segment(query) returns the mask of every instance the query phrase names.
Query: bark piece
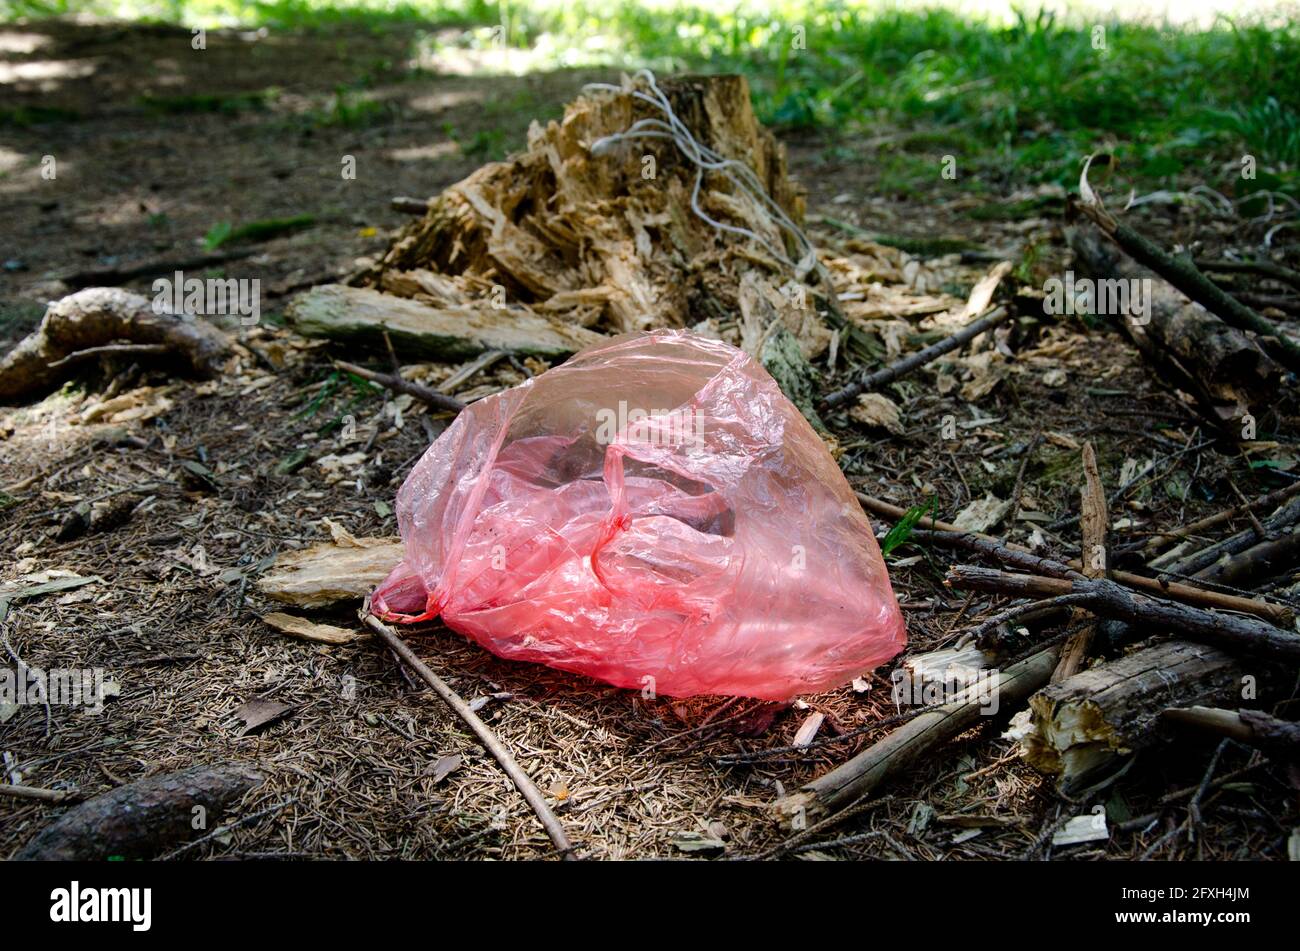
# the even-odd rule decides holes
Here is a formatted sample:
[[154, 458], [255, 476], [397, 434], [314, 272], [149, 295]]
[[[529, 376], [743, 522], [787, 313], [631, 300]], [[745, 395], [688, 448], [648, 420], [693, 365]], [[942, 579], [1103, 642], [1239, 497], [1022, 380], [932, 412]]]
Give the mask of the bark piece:
[[203, 378], [215, 375], [230, 351], [230, 341], [218, 328], [200, 318], [156, 312], [147, 298], [116, 288], [90, 288], [60, 299], [49, 306], [38, 329], [23, 340], [0, 361], [0, 401], [9, 401], [56, 387], [74, 360], [54, 366], [81, 351], [107, 346], [117, 341], [163, 345], [185, 369]]
[[517, 354], [553, 358], [565, 356], [602, 340], [601, 334], [516, 308], [494, 308], [489, 300], [468, 301], [453, 305], [438, 307], [369, 289], [334, 284], [315, 287], [295, 297], [287, 307], [286, 317], [296, 330], [308, 336], [350, 341], [382, 349], [386, 332], [406, 356], [452, 362], [461, 361], [491, 350], [503, 350]]
[[262, 620], [270, 626], [290, 636], [303, 640], [334, 645], [345, 644], [366, 636], [360, 632], [332, 625], [316, 623], [303, 618], [278, 612], [274, 612], [263, 616]]
[[133, 782], [93, 798], [69, 810], [29, 841], [14, 857], [21, 860], [102, 860], [118, 856], [127, 859], [148, 859], [191, 837], [196, 807], [205, 810], [208, 824], [249, 791], [264, 782], [262, 775], [253, 768], [238, 763], [214, 766], [201, 766]]
[[[304, 608], [324, 607], [346, 600], [364, 598], [385, 578], [403, 557], [404, 547], [400, 539], [375, 540], [359, 539], [363, 545], [357, 546], [323, 543], [301, 550], [282, 553], [257, 583], [259, 590], [274, 600]], [[380, 544], [364, 544], [379, 540]]]

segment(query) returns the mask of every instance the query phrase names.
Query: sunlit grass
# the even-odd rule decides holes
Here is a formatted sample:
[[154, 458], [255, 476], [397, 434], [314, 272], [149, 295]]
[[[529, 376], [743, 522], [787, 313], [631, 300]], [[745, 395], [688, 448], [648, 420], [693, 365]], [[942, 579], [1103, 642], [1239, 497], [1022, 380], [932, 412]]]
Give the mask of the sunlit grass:
[[1086, 14], [1019, 13], [1002, 3], [941, 3], [931, 8], [829, 0], [780, 0], [764, 4], [614, 0], [501, 4], [472, 0], [265, 0], [0, 0], [0, 12], [34, 15], [87, 11], [103, 15], [210, 26], [265, 26], [272, 29], [403, 29], [412, 32], [415, 68], [527, 71], [576, 66], [737, 71], [749, 76], [761, 119], [788, 129], [809, 128], [843, 138], [895, 127], [923, 133], [936, 151], [959, 150], [980, 169], [1024, 181], [1066, 181], [1076, 174], [1079, 155], [1098, 148], [1114, 149], [1127, 169], [1155, 183], [1188, 172], [1208, 179], [1235, 154], [1250, 153], [1287, 189], [1295, 189], [1300, 151], [1300, 26], [1282, 16], [1213, 17], [1208, 5], [1192, 0], [1186, 5], [1196, 24], [1172, 25]]

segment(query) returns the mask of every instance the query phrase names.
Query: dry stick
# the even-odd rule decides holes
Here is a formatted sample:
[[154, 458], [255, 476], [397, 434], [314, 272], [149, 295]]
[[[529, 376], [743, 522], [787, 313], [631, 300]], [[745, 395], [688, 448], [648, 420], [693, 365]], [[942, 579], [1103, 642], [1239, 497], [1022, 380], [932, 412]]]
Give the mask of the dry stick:
[[1286, 283], [1300, 289], [1300, 272], [1272, 262], [1260, 261], [1231, 261], [1219, 262], [1196, 258], [1194, 265], [1203, 272], [1216, 271], [1223, 273], [1252, 273]]
[[369, 603], [362, 610], [362, 619], [404, 663], [414, 670], [471, 729], [496, 760], [534, 811], [557, 849], [566, 860], [575, 858], [573, 848], [561, 824], [546, 802], [544, 796], [492, 731], [470, 708], [468, 704], [416, 656], [396, 632], [369, 613]]
[[68, 273], [58, 279], [68, 287], [78, 289], [93, 286], [116, 286], [134, 278], [167, 272], [194, 270], [249, 257], [257, 252], [257, 248], [246, 248], [170, 258], [157, 258], [122, 267], [88, 270]]
[[1013, 315], [1006, 307], [997, 307], [981, 318], [972, 322], [961, 330], [938, 342], [845, 386], [826, 397], [822, 404], [828, 408], [835, 408], [855, 398], [860, 394], [874, 390], [937, 358], [962, 346], [980, 334], [1005, 322]]
[[1168, 708], [1161, 713], [1165, 720], [1205, 732], [1227, 737], [1269, 753], [1280, 753], [1291, 758], [1300, 758], [1300, 723], [1280, 719], [1258, 710], [1243, 709], [1235, 711], [1202, 706], [1183, 708]]
[[1076, 206], [1134, 260], [1154, 271], [1193, 301], [1201, 304], [1228, 324], [1242, 330], [1251, 331], [1263, 337], [1276, 339], [1275, 354], [1291, 370], [1300, 372], [1300, 345], [1279, 331], [1274, 324], [1234, 298], [1199, 271], [1189, 257], [1169, 254], [1139, 232], [1117, 221], [1099, 207], [1087, 204]]
[[8, 784], [0, 784], [0, 796], [8, 796], [16, 798], [23, 798], [58, 803], [81, 798], [81, 794], [72, 791], [56, 790]]
[[457, 414], [465, 408], [465, 404], [459, 400], [394, 374], [388, 374], [370, 370], [341, 360], [335, 360], [333, 364], [340, 369], [389, 389], [408, 394], [436, 409]]
[[1256, 618], [1211, 611], [1131, 591], [1112, 581], [1104, 579], [1058, 579], [1033, 575], [1015, 574], [974, 566], [956, 565], [951, 567], [945, 581], [949, 586], [1022, 598], [1053, 598], [1069, 594], [1085, 595], [1079, 603], [1097, 615], [1131, 623], [1141, 623], [1174, 630], [1187, 639], [1274, 660], [1300, 661], [1300, 637]]
[[1294, 529], [1279, 536], [1265, 540], [1228, 559], [1224, 559], [1198, 572], [1195, 577], [1206, 582], [1238, 587], [1253, 582], [1258, 578], [1277, 575], [1295, 566], [1300, 560], [1300, 530]]
[[51, 369], [85, 361], [99, 356], [122, 355], [142, 356], [149, 355], [159, 355], [169, 353], [171, 348], [162, 344], [110, 344], [84, 349], [70, 354], [49, 364]]
[[[925, 517], [917, 523], [930, 530], [913, 531], [912, 537], [942, 546], [983, 552], [998, 558], [1007, 564], [1042, 574], [1063, 577], [1073, 577], [1081, 571], [1081, 562], [1073, 560], [1064, 564], [1037, 557], [1023, 547], [980, 533], [967, 532], [955, 525]], [[1188, 604], [1252, 614], [1276, 624], [1290, 626], [1295, 614], [1284, 606], [1161, 579], [1154, 579], [1124, 571], [1113, 571], [1111, 578], [1117, 583]], [[866, 509], [896, 520], [906, 515], [906, 510], [858, 491], [857, 497]], [[1037, 566], [1030, 559], [1038, 559]]]
[[1200, 534], [1207, 530], [1231, 521], [1243, 515], [1276, 505], [1300, 493], [1300, 482], [1296, 482], [1244, 504], [1235, 506], [1199, 520], [1152, 537], [1143, 545], [1143, 552], [1148, 557], [1164, 546], [1176, 541]]
[[[1093, 579], [1106, 577], [1107, 535], [1109, 519], [1105, 494], [1103, 489], [1093, 446], [1090, 441], [1085, 443], [1082, 452], [1082, 466], [1086, 482], [1081, 492], [1081, 515], [1082, 537], [1081, 561], [1084, 575]], [[1081, 668], [1095, 633], [1095, 625], [1090, 624], [1083, 627], [1066, 642], [1058, 665], [1051, 678], [1053, 684], [1067, 679]], [[1082, 612], [1076, 608], [1073, 613], [1075, 620], [1082, 620]], [[1099, 554], [1101, 558], [1100, 567], [1096, 561]]]
[[1281, 532], [1300, 520], [1300, 497], [1292, 500], [1266, 519], [1263, 524], [1266, 534], [1265, 538], [1260, 538], [1253, 527], [1221, 540], [1208, 547], [1183, 557], [1165, 567], [1173, 574], [1195, 575], [1213, 566], [1223, 558], [1238, 555], [1260, 542], [1269, 541], [1274, 534]]
[[884, 780], [904, 770], [938, 746], [970, 728], [995, 697], [999, 709], [1010, 707], [1046, 684], [1057, 661], [1057, 648], [1048, 648], [1002, 671], [995, 685], [977, 684], [961, 692], [953, 701], [921, 714], [856, 756], [776, 803], [777, 813], [796, 822], [835, 812], [863, 798]]

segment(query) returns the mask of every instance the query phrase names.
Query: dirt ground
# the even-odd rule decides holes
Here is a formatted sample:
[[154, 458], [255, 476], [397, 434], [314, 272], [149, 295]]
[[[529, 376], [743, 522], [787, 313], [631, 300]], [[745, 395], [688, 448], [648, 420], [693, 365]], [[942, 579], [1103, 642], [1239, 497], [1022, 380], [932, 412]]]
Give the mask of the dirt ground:
[[[552, 853], [537, 820], [463, 725], [370, 639], [332, 647], [285, 638], [259, 619], [273, 607], [253, 586], [276, 553], [330, 538], [330, 522], [359, 537], [394, 534], [393, 493], [440, 425], [410, 401], [388, 402], [332, 378], [326, 350], [283, 331], [275, 317], [287, 291], [331, 278], [380, 248], [405, 216], [389, 208], [392, 196], [428, 196], [522, 143], [529, 120], [554, 118], [585, 82], [615, 78], [590, 70], [493, 78], [410, 71], [408, 34], [280, 36], [209, 33], [207, 51], [194, 55], [188, 31], [133, 26], [64, 24], [0, 28], [1, 130], [0, 346], [6, 349], [39, 320], [45, 301], [67, 292], [67, 273], [201, 251], [200, 239], [218, 225], [311, 215], [311, 224], [257, 244], [238, 276], [262, 279], [265, 322], [244, 337], [261, 355], [219, 382], [195, 385], [122, 364], [38, 402], [0, 412], [0, 579], [16, 588], [75, 575], [93, 582], [12, 604], [2, 629], [9, 649], [32, 667], [101, 667], [118, 689], [100, 712], [34, 706], [4, 712], [0, 744], [9, 781], [90, 796], [143, 777], [199, 763], [256, 762], [268, 778], [235, 812], [231, 828], [180, 854], [183, 858], [541, 858]], [[882, 736], [895, 710], [885, 669], [861, 693], [849, 687], [789, 706], [711, 698], [653, 701], [557, 671], [502, 661], [438, 626], [410, 637], [428, 664], [479, 711], [541, 787], [585, 857], [693, 857], [690, 833], [724, 838], [727, 858], [762, 856], [786, 838], [769, 811], [773, 800]], [[972, 401], [938, 391], [928, 370], [905, 388], [903, 436], [841, 434], [851, 482], [903, 507], [935, 493], [948, 517], [989, 491], [1008, 499], [1016, 488], [1050, 523], [1016, 522], [1009, 536], [1022, 541], [1038, 525], [1055, 552], [1077, 545], [1078, 444], [1094, 441], [1108, 491], [1148, 459], [1155, 465], [1111, 503], [1138, 539], [1286, 484], [1296, 426], [1288, 397], [1259, 422], [1273, 464], [1251, 467], [1238, 448], [1214, 439], [1118, 336], [1073, 325], [1018, 330], [1024, 370]], [[803, 858], [1283, 858], [1297, 814], [1298, 777], [1241, 747], [1191, 739], [1145, 752], [1120, 783], [1073, 802], [1017, 758], [1000, 722], [982, 724], [880, 791], [878, 804], [794, 853]], [[922, 204], [875, 193], [869, 143], [788, 140], [792, 175], [808, 188], [810, 213], [913, 239], [956, 234], [979, 248], [967, 261], [1031, 258], [1031, 271], [1063, 257], [1058, 224], [1048, 219], [970, 220], [970, 198]], [[999, 604], [943, 588], [947, 553], [905, 548], [891, 572], [914, 650], [948, 645]], [[1102, 803], [1114, 826], [1151, 813], [1156, 817], [1101, 842], [1055, 850], [1042, 839], [1062, 817], [1083, 814]], [[13, 854], [64, 807], [0, 797], [0, 856]], [[118, 509], [119, 524], [61, 542], [60, 527], [80, 502]], [[750, 754], [788, 744], [811, 709], [827, 714], [818, 745], [799, 755], [763, 759]], [[1169, 834], [1187, 819], [1185, 789], [1201, 784], [1208, 768], [1233, 779], [1205, 796], [1193, 835]], [[234, 712], [255, 696], [291, 706], [281, 720], [247, 733]], [[467, 382], [460, 397], [522, 381], [520, 370], [504, 364]], [[934, 439], [937, 421], [950, 412], [964, 423], [956, 444]], [[1160, 222], [1175, 236], [1198, 228], [1185, 212]], [[345, 155], [357, 157], [355, 181], [339, 175]], [[40, 177], [44, 155], [57, 159], [55, 180]], [[355, 627], [346, 611], [325, 619]]]

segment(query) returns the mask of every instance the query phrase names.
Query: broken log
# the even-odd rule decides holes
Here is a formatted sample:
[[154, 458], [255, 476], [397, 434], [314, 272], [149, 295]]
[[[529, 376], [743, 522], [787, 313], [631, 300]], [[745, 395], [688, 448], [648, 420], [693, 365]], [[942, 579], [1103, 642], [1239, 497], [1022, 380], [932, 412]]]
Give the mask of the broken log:
[[131, 782], [77, 805], [42, 830], [14, 855], [17, 860], [63, 860], [149, 859], [191, 836], [198, 808], [209, 823], [264, 781], [261, 774], [246, 765], [229, 764], [217, 766], [201, 766]]
[[230, 342], [224, 333], [201, 318], [156, 311], [145, 297], [116, 288], [89, 288], [63, 298], [50, 304], [38, 329], [15, 346], [0, 362], [0, 401], [8, 401], [54, 388], [62, 379], [67, 367], [79, 361], [79, 353], [105, 348], [117, 342], [160, 346], [187, 370], [201, 377], [214, 376], [230, 352]]
[[385, 334], [409, 356], [455, 363], [491, 350], [503, 350], [522, 356], [561, 358], [600, 341], [602, 336], [589, 330], [520, 309], [494, 306], [487, 298], [439, 307], [369, 289], [336, 284], [314, 287], [290, 300], [285, 317], [295, 330], [307, 336], [352, 342], [377, 349], [385, 347]]
[[971, 728], [981, 715], [990, 716], [1027, 696], [1047, 682], [1057, 662], [1058, 652], [1053, 646], [1037, 653], [984, 682], [969, 687], [948, 703], [917, 716], [866, 750], [774, 804], [778, 816], [797, 831], [827, 815], [845, 808], [867, 795], [886, 779], [899, 773], [946, 741]]
[[1163, 711], [1172, 705], [1215, 703], [1241, 697], [1246, 670], [1232, 656], [1216, 648], [1184, 641], [1169, 641], [1135, 651], [1117, 660], [1078, 673], [1067, 679], [1047, 686], [1029, 699], [1029, 710], [1017, 717], [1011, 731], [1020, 741], [1022, 754], [1033, 767], [1057, 777], [1060, 790], [1069, 795], [1099, 780], [1117, 765], [1117, 760], [1155, 742], [1162, 734], [1158, 729]]
[[1205, 416], [1217, 424], [1241, 417], [1253, 408], [1270, 404], [1280, 370], [1252, 337], [1191, 302], [1184, 294], [1138, 264], [1105, 239], [1099, 229], [1082, 223], [1067, 230], [1068, 241], [1082, 270], [1095, 280], [1116, 281], [1149, 281], [1148, 322], [1139, 325], [1129, 315], [1116, 315], [1126, 336], [1171, 384], [1193, 396]]
[[1113, 581], [1102, 579], [1058, 579], [1035, 575], [1015, 574], [974, 566], [953, 565], [944, 582], [958, 588], [1002, 594], [1017, 598], [1046, 599], [1074, 596], [1073, 602], [1100, 616], [1130, 623], [1141, 623], [1172, 632], [1188, 639], [1267, 659], [1293, 662], [1300, 659], [1300, 636], [1273, 626], [1257, 618], [1206, 610], [1129, 590]]

